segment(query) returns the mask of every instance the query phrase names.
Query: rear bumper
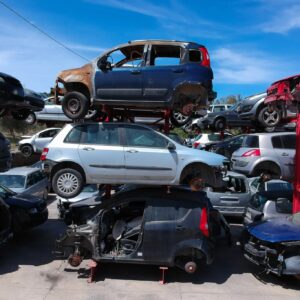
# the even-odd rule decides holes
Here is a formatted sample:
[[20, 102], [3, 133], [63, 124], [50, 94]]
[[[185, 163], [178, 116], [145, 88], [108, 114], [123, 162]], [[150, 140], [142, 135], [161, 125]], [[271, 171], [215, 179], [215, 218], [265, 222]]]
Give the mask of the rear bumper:
[[225, 216], [242, 217], [243, 217], [244, 213], [244, 207], [233, 207], [219, 206], [215, 206], [213, 207], [217, 209]]

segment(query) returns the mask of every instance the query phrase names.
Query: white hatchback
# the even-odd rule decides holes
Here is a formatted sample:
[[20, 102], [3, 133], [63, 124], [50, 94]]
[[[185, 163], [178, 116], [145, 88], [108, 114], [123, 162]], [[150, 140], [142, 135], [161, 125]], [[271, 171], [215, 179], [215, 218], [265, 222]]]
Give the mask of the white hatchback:
[[41, 157], [44, 170], [50, 175], [53, 189], [62, 198], [72, 198], [79, 194], [85, 184], [137, 184], [160, 185], [177, 185], [188, 182], [195, 177], [201, 177], [208, 185], [217, 186], [221, 176], [220, 172], [226, 159], [225, 157], [212, 153], [188, 148], [177, 143], [168, 137], [146, 126], [126, 123], [87, 123], [83, 124], [67, 124], [44, 150]]

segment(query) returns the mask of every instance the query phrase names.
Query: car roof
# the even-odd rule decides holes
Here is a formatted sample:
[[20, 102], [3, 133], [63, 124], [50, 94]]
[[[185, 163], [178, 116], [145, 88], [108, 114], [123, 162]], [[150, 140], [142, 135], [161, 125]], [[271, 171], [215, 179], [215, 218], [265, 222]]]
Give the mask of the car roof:
[[23, 167], [17, 167], [9, 170], [0, 174], [5, 175], [17, 175], [26, 176], [32, 173], [40, 170], [39, 168]]

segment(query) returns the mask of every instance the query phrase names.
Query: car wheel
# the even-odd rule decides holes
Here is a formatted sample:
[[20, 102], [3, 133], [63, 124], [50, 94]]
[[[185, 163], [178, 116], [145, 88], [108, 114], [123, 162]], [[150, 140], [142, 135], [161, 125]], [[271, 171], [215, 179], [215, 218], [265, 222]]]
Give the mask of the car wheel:
[[258, 115], [258, 120], [263, 127], [273, 127], [279, 124], [281, 117], [280, 111], [276, 108], [272, 109], [274, 110], [270, 112], [268, 107], [263, 107], [265, 108], [262, 108]]
[[83, 119], [86, 115], [88, 112], [89, 106], [89, 102], [86, 96], [79, 92], [70, 92], [65, 95], [62, 103], [62, 107], [64, 114], [68, 117], [73, 120], [76, 119]]
[[214, 128], [218, 131], [221, 131], [225, 129], [226, 125], [226, 123], [224, 119], [217, 119], [214, 124]]
[[11, 112], [12, 117], [16, 120], [23, 121], [27, 119], [30, 113], [30, 111], [28, 110], [21, 110], [19, 111]]
[[251, 175], [254, 177], [260, 176], [263, 172], [265, 174], [269, 174], [272, 176], [276, 178], [280, 178], [281, 174], [281, 170], [280, 169], [275, 163], [271, 162], [265, 162], [263, 163], [262, 163], [255, 168]]
[[53, 177], [52, 182], [52, 186], [55, 193], [59, 196], [63, 198], [71, 198], [75, 197], [80, 194], [83, 188], [83, 178], [82, 174], [78, 171], [74, 169], [68, 168], [64, 169], [62, 169], [56, 172]]
[[36, 117], [35, 113], [31, 112], [31, 114], [30, 112], [28, 116], [25, 120], [25, 123], [28, 125], [32, 125], [36, 123]]
[[21, 145], [20, 150], [21, 152], [24, 157], [28, 158], [32, 156], [34, 152], [33, 147], [31, 145], [27, 144], [22, 146]]
[[188, 123], [192, 118], [192, 116], [185, 115], [175, 110], [172, 110], [170, 117], [171, 123], [175, 126], [180, 127]]
[[196, 272], [197, 268], [197, 266], [196, 262], [192, 261], [188, 261], [190, 262], [187, 262], [184, 266], [185, 271], [189, 274], [192, 274]]

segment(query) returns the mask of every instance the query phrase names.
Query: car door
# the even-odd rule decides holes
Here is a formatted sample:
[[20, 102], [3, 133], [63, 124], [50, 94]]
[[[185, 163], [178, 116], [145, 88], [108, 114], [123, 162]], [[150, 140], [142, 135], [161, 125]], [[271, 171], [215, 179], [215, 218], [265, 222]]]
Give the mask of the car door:
[[142, 249], [143, 249], [143, 258], [148, 261], [166, 262], [171, 261], [174, 248], [180, 240], [185, 240], [187, 234], [191, 235], [190, 230], [184, 230], [184, 220], [180, 221], [180, 217], [186, 215], [188, 208], [181, 210], [177, 201], [166, 199], [153, 199], [148, 202], [148, 209], [145, 220]]
[[38, 134], [34, 141], [35, 149], [36, 147], [36, 152], [41, 152], [43, 149], [53, 138], [60, 130], [61, 129], [55, 129], [51, 128], [53, 129], [48, 129]]
[[143, 72], [143, 97], [144, 101], [157, 101], [159, 102], [164, 101], [174, 87], [174, 82], [180, 81], [180, 78], [184, 77], [186, 72], [185, 65], [181, 64], [181, 57], [184, 50], [180, 46], [166, 45], [150, 45], [149, 49], [149, 53], [146, 66]]
[[142, 126], [124, 125], [123, 127], [125, 138], [125, 144], [124, 148], [125, 158], [125, 175], [127, 181], [140, 182], [146, 181], [158, 184], [162, 184], [169, 183], [175, 179], [177, 167], [177, 155], [176, 150], [171, 150], [167, 148], [169, 141], [168, 139], [157, 133], [149, 128]]
[[294, 160], [296, 145], [296, 135], [294, 134], [289, 134], [287, 135], [279, 135], [272, 137], [271, 141], [275, 152], [277, 157], [280, 162], [281, 165], [282, 175], [288, 180], [293, 178], [295, 163], [294, 165]]
[[119, 124], [109, 124], [105, 123], [99, 124], [95, 123], [86, 125], [81, 138], [81, 142], [78, 148], [79, 156], [86, 174], [89, 178], [89, 183], [121, 183], [124, 181], [125, 173], [125, 168], [124, 149], [119, 136]]
[[127, 46], [113, 51], [106, 56], [99, 59], [99, 61], [106, 60], [111, 63], [112, 68], [104, 69], [96, 69], [94, 81], [95, 87], [95, 98], [101, 100], [129, 100], [133, 101], [142, 100], [142, 78], [146, 55], [147, 45], [140, 45], [138, 46]]

